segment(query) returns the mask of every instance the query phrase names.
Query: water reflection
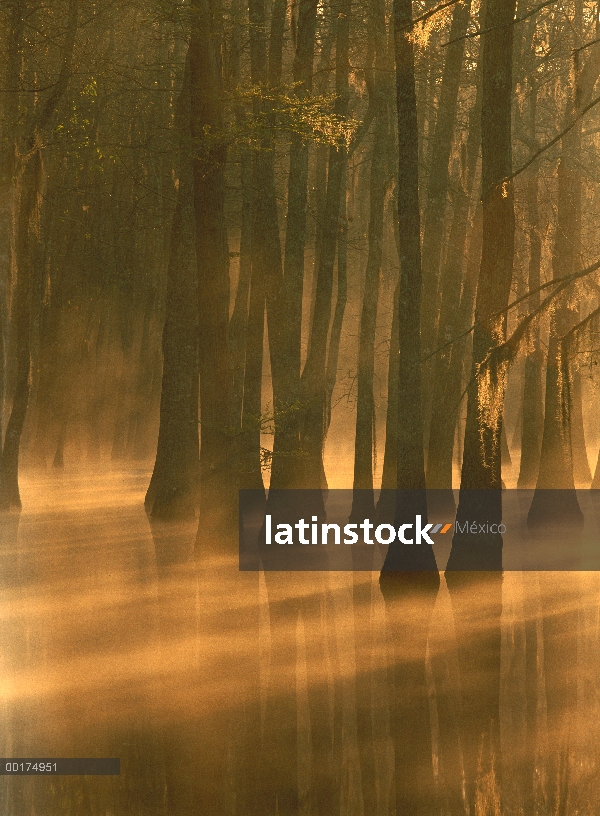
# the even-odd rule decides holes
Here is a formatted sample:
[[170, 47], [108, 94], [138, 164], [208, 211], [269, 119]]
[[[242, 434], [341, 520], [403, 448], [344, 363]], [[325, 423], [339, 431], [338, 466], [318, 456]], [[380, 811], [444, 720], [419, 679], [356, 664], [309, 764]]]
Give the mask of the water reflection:
[[194, 559], [196, 525], [150, 525], [142, 507], [147, 474], [62, 475], [60, 480], [33, 478], [24, 482], [24, 513], [0, 519], [0, 600], [2, 756], [121, 756], [121, 777], [0, 778], [0, 812], [7, 816], [236, 814], [354, 815], [595, 813], [600, 807], [596, 759], [600, 697], [597, 677], [600, 625], [598, 573], [448, 573], [436, 587], [407, 578], [404, 586], [385, 586], [385, 603], [375, 573], [239, 573], [235, 537], [224, 538], [209, 557]]

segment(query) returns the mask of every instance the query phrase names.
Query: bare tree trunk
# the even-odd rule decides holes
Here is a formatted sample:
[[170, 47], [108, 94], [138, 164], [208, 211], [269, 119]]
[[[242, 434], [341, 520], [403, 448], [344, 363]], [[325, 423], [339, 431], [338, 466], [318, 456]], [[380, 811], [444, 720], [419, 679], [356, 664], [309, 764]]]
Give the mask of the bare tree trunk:
[[[543, 406], [542, 373], [543, 354], [540, 345], [539, 327], [536, 323], [532, 340], [533, 350], [526, 356], [524, 373], [522, 407], [521, 455], [518, 488], [523, 489], [532, 489], [537, 481], [539, 468], [543, 421]], [[530, 172], [527, 184], [527, 208], [529, 255], [528, 291], [535, 291], [541, 284], [541, 241], [539, 232], [538, 175], [535, 166]], [[530, 133], [535, 140], [535, 118], [537, 95], [537, 89], [532, 89], [530, 97]], [[540, 297], [539, 293], [529, 299], [529, 306], [532, 311], [539, 306]]]
[[221, 23], [221, 10], [216, 1], [194, 0], [191, 7], [194, 13], [190, 47], [191, 73], [191, 134], [200, 146], [193, 160], [194, 205], [196, 232], [196, 255], [198, 274], [200, 388], [200, 416], [201, 522], [205, 522], [214, 512], [231, 514], [235, 505], [235, 485], [231, 475], [231, 434], [228, 425], [230, 417], [230, 375], [228, 341], [229, 303], [229, 260], [225, 216], [225, 177], [226, 148], [222, 130], [222, 69], [220, 53]]
[[325, 426], [324, 432], [326, 436], [331, 421], [332, 399], [337, 377], [342, 328], [347, 301], [348, 285], [348, 239], [347, 202], [347, 162], [343, 168], [339, 219], [340, 223], [337, 239], [336, 282], [336, 299], [331, 328], [327, 354], [326, 375], [325, 379], [326, 389]]
[[[529, 524], [551, 524], [554, 520], [563, 522], [567, 519], [580, 525], [583, 519], [574, 488], [572, 433], [572, 410], [581, 411], [581, 404], [573, 406], [572, 396], [567, 400], [569, 409], [565, 412], [561, 384], [568, 369], [563, 367], [560, 357], [560, 339], [578, 320], [578, 308], [571, 307], [568, 295], [562, 295], [551, 316], [547, 361], [544, 420], [538, 480], [528, 518]], [[580, 121], [562, 138], [562, 153], [558, 168], [558, 186], [557, 223], [552, 261], [553, 277], [557, 278], [574, 271], [580, 233], [581, 183], [577, 158], [580, 152], [581, 126]], [[591, 97], [600, 69], [600, 51], [597, 45], [590, 50], [586, 62], [579, 75], [574, 70], [565, 112], [565, 122], [570, 122]], [[579, 6], [578, 21], [581, 26], [582, 6]], [[586, 448], [583, 440], [579, 448]], [[600, 31], [598, 22], [595, 30]]]
[[[183, 157], [178, 172], [177, 200], [171, 228], [170, 252], [167, 277], [166, 310], [162, 341], [163, 355], [163, 367], [159, 433], [154, 470], [144, 503], [154, 519], [170, 520], [194, 517], [197, 496], [199, 457], [198, 408], [198, 317], [197, 268], [194, 250], [193, 211], [193, 179], [191, 164]], [[180, 132], [180, 147], [182, 151], [189, 136], [190, 110], [190, 80], [188, 59], [180, 98], [176, 124]]]
[[[427, 519], [425, 488], [421, 394], [421, 350], [420, 335], [422, 283], [418, 186], [418, 160], [419, 146], [413, 46], [409, 36], [412, 20], [412, 0], [394, 0], [394, 33], [399, 164], [398, 171], [398, 224], [400, 243], [400, 279], [398, 313], [398, 445], [397, 492], [394, 527], [413, 519], [417, 513]], [[395, 804], [397, 813], [411, 813], [419, 816], [432, 813], [434, 808], [434, 786], [431, 735], [425, 664], [429, 622], [439, 587], [439, 575], [432, 549], [428, 545], [409, 546], [396, 542], [390, 545], [380, 577], [380, 588], [385, 601], [391, 653], [391, 713], [390, 726], [395, 752]]]
[[[407, 33], [411, 26], [412, 12], [409, 0], [396, 0], [394, 7], [394, 25], [399, 164], [397, 193], [400, 252], [400, 276], [398, 314], [398, 444], [397, 487], [400, 492], [395, 514], [399, 523], [405, 514], [408, 518], [418, 512], [426, 518], [421, 391], [421, 348], [420, 337], [422, 276], [421, 267], [418, 155], [418, 131], [413, 46]], [[413, 569], [434, 570], [437, 578], [437, 569], [431, 548], [409, 548], [401, 544], [391, 544], [388, 550], [381, 578], [385, 582], [387, 573], [392, 574], [405, 568]]]
[[[431, 489], [451, 491], [453, 451], [461, 384], [462, 360], [466, 347], [464, 341], [458, 341], [450, 346], [445, 345], [465, 331], [464, 318], [471, 321], [472, 313], [466, 314], [467, 301], [461, 306], [461, 285], [464, 292], [472, 263], [470, 259], [464, 262], [475, 178], [481, 138], [481, 83], [479, 81], [474, 104], [470, 112], [464, 178], [457, 188], [447, 252], [441, 279], [441, 303], [435, 348], [439, 350], [434, 358], [430, 429], [427, 453], [427, 486]], [[448, 503], [454, 506], [454, 496], [448, 492]], [[472, 231], [480, 221], [474, 214]], [[476, 284], [476, 280], [471, 286], [471, 294]]]
[[[566, 513], [575, 521], [582, 518], [574, 489], [573, 466], [572, 462], [570, 424], [563, 424], [560, 385], [562, 375], [559, 354], [560, 337], [566, 333], [575, 321], [568, 304], [568, 300], [563, 296], [551, 316], [547, 361], [543, 433], [538, 476], [534, 496], [528, 517], [529, 523], [551, 523], [552, 518], [564, 519]], [[558, 219], [553, 257], [553, 277], [558, 278], [573, 271], [573, 256], [572, 249], [574, 202], [573, 174], [578, 171], [570, 166], [569, 158], [563, 153], [559, 165]], [[542, 492], [552, 488], [552, 494]], [[562, 147], [568, 148], [568, 140]]]
[[[501, 523], [501, 402], [497, 414], [481, 410], [487, 394], [485, 383], [477, 377], [477, 367], [505, 337], [505, 319], [493, 317], [505, 309], [508, 303], [513, 270], [514, 242], [514, 205], [512, 184], [504, 180], [510, 175], [512, 154], [511, 131], [513, 22], [516, 0], [488, 0], [483, 21], [482, 66], [482, 251], [476, 301], [471, 378], [468, 394], [467, 415], [457, 523], [486, 522]], [[474, 812], [477, 778], [487, 773], [495, 784], [495, 795], [501, 796], [500, 711], [500, 665], [502, 593], [502, 538], [500, 534], [466, 534], [456, 529], [445, 575], [452, 602], [461, 677], [463, 711], [462, 726], [467, 801], [470, 812]], [[485, 632], [478, 631], [477, 622], [486, 618]]]
[[[431, 148], [424, 217], [422, 258], [423, 274], [422, 331], [423, 355], [428, 355], [433, 351], [436, 337], [436, 318], [439, 306], [438, 285], [446, 216], [449, 181], [449, 164], [458, 104], [458, 96], [465, 45], [464, 35], [469, 24], [471, 1], [455, 5], [448, 39], [452, 44], [447, 47], [441, 84], [440, 96]], [[430, 364], [425, 369], [423, 380], [424, 406], [424, 415], [426, 423], [430, 413], [433, 368]]]
[[383, 250], [384, 211], [387, 182], [387, 142], [390, 136], [386, 94], [388, 87], [385, 77], [387, 43], [385, 17], [385, 9], [380, 2], [375, 2], [372, 13], [372, 35], [376, 43], [375, 76], [371, 83], [373, 99], [370, 103], [376, 105], [376, 120], [371, 155], [370, 186], [370, 211], [368, 233], [368, 254], [365, 275], [359, 335], [357, 386], [357, 405], [353, 485], [354, 491], [352, 516], [361, 519], [374, 516], [373, 477], [373, 454], [375, 410], [373, 386], [375, 355], [375, 339]]
[[4, 408], [8, 383], [7, 370], [9, 321], [11, 286], [10, 256], [11, 228], [11, 211], [13, 195], [13, 176], [15, 169], [15, 145], [19, 100], [18, 90], [22, 64], [21, 45], [24, 30], [26, 1], [13, 2], [8, 26], [6, 50], [6, 69], [4, 77], [4, 87], [6, 91], [3, 102], [2, 141], [2, 151], [0, 155], [0, 174], [1, 216], [0, 239], [2, 243], [0, 254], [4, 267], [0, 275], [0, 416], [0, 464], [2, 457], [2, 451], [4, 436]]
[[[57, 79], [45, 101], [41, 102], [23, 138], [13, 141], [14, 151], [10, 166], [14, 172], [15, 190], [13, 202], [15, 236], [13, 254], [16, 281], [11, 319], [14, 328], [17, 362], [16, 380], [11, 412], [5, 435], [0, 466], [0, 508], [21, 507], [18, 482], [19, 448], [29, 400], [31, 363], [31, 300], [33, 265], [33, 242], [39, 238], [37, 234], [44, 172], [40, 144], [41, 135], [49, 124], [67, 89], [71, 75], [72, 59], [78, 20], [79, 0], [69, 0], [61, 66]], [[18, 43], [22, 26], [17, 17], [25, 12], [25, 2], [14, 7], [13, 35]], [[18, 54], [9, 56], [9, 71], [16, 71], [22, 55]], [[16, 81], [18, 74], [12, 77]]]
[[21, 507], [18, 479], [20, 441], [29, 401], [31, 358], [30, 331], [31, 327], [31, 292], [33, 272], [33, 252], [32, 248], [35, 212], [41, 190], [42, 165], [40, 151], [36, 150], [33, 156], [27, 157], [18, 170], [15, 185], [16, 214], [15, 241], [13, 255], [16, 278], [13, 307], [11, 316], [14, 328], [17, 354], [17, 376], [10, 417], [7, 425], [3, 448], [0, 475], [0, 508]]
[[[326, 371], [327, 343], [331, 321], [331, 312], [333, 288], [333, 275], [338, 235], [341, 200], [344, 190], [346, 151], [345, 145], [331, 146], [329, 152], [329, 163], [326, 199], [321, 240], [309, 350], [301, 378], [301, 392], [304, 412], [301, 438], [304, 472], [303, 487], [312, 488], [325, 486], [322, 457], [326, 431]], [[350, 7], [349, 0], [338, 0], [335, 7], [337, 11], [336, 32], [336, 92], [335, 113], [343, 118], [348, 112], [348, 100]]]
[[[274, 403], [278, 396], [281, 369], [279, 353], [283, 319], [275, 307], [282, 284], [283, 274], [275, 184], [274, 143], [266, 136], [253, 158], [252, 233], [250, 307], [246, 353], [246, 364], [242, 426], [242, 483], [245, 487], [262, 488], [260, 433], [262, 406], [262, 381], [265, 305], [267, 309], [269, 333], [269, 346], [274, 396]], [[271, 20], [270, 43], [267, 50], [267, 16], [265, 0], [249, 0], [251, 74], [254, 85], [260, 87], [275, 86], [280, 82], [283, 27], [285, 16], [285, 1], [279, 0], [274, 6]], [[269, 115], [269, 103], [257, 98], [254, 111]]]
[[252, 216], [252, 158], [249, 150], [243, 147], [240, 152], [242, 201], [239, 265], [239, 273], [233, 312], [229, 325], [229, 341], [231, 353], [232, 379], [232, 398], [231, 419], [232, 429], [239, 434], [241, 427], [244, 392], [244, 375], [246, 359], [246, 335], [248, 324], [251, 268]]
[[399, 281], [394, 290], [393, 308], [388, 365], [388, 387], [386, 421], [386, 434], [381, 486], [382, 490], [395, 490], [397, 482], [397, 468], [398, 446], [397, 426], [398, 406], [398, 364], [399, 350], [398, 346], [399, 338], [398, 316], [399, 296]]
[[[486, 517], [487, 521], [500, 521], [501, 507], [500, 494], [501, 478], [500, 440], [502, 416], [489, 416], [479, 408], [490, 395], [486, 392], [486, 384], [477, 378], [477, 367], [502, 340], [506, 333], [505, 319], [493, 317], [505, 310], [508, 302], [512, 277], [514, 246], [514, 204], [512, 183], [504, 180], [510, 175], [512, 149], [511, 138], [512, 62], [513, 20], [515, 1], [488, 0], [485, 18], [485, 30], [492, 29], [483, 37], [482, 74], [482, 173], [483, 231], [481, 264], [477, 291], [471, 382], [468, 393], [467, 421], [461, 479], [461, 492], [457, 520], [477, 519], [477, 508], [471, 503], [475, 495], [472, 491], [484, 488], [493, 490], [485, 504], [484, 513], [492, 512], [494, 519]], [[454, 536], [449, 570], [473, 568], [467, 543], [458, 533]], [[501, 544], [489, 541], [489, 569], [498, 569], [501, 565]], [[485, 549], [478, 543], [475, 548], [481, 556]]]
[[[240, 231], [239, 272], [233, 312], [229, 324], [228, 334], [230, 350], [232, 378], [231, 393], [231, 427], [236, 436], [236, 462], [239, 466], [243, 402], [247, 336], [252, 256], [252, 200], [253, 196], [252, 177], [252, 154], [249, 147], [242, 145], [240, 149], [241, 220]], [[237, 86], [241, 81], [241, 59], [243, 48], [242, 0], [235, 0], [231, 10], [235, 22], [233, 27], [230, 63], [231, 80]], [[235, 108], [236, 124], [242, 129], [246, 118], [242, 104]]]
[[[275, 407], [278, 417], [275, 430], [271, 480], [271, 487], [284, 488], [293, 486], [299, 478], [300, 410], [298, 402], [300, 395], [302, 302], [303, 298], [308, 191], [309, 147], [297, 133], [291, 140], [288, 185], [288, 202], [286, 226], [283, 281], [276, 307], [283, 317], [278, 353], [281, 363], [277, 385], [277, 401]], [[311, 92], [317, 16], [317, 3], [313, 0], [301, 0], [299, 5], [293, 73], [297, 96], [301, 99]]]

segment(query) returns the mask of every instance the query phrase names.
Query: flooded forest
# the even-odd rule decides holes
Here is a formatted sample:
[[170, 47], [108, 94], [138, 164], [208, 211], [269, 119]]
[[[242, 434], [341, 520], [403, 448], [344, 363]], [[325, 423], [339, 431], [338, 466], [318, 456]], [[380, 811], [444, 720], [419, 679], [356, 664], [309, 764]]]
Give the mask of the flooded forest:
[[[600, 84], [600, 1], [583, 0], [0, 0], [0, 754], [0, 815], [9, 816], [594, 816], [600, 812], [600, 542]], [[382, 548], [331, 546], [270, 548], [271, 524], [293, 518], [321, 521], [362, 528], [369, 519]], [[6, 769], [9, 758], [120, 758], [119, 775], [15, 774]], [[249, 529], [259, 554], [255, 567], [243, 566], [240, 546]]]

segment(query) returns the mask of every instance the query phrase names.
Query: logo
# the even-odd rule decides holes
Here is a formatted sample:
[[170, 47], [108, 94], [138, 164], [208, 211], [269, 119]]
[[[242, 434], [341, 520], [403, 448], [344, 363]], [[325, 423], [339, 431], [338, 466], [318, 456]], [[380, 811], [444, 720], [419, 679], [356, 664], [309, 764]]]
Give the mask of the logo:
[[310, 524], [303, 517], [293, 524], [281, 523], [273, 525], [272, 516], [267, 514], [265, 518], [265, 544], [292, 545], [297, 542], [302, 545], [325, 545], [329, 543], [350, 545], [358, 543], [361, 537], [358, 531], [362, 531], [362, 543], [373, 546], [376, 542], [383, 545], [391, 544], [396, 540], [405, 545], [435, 544], [431, 536], [438, 533], [445, 534], [454, 527], [454, 523], [438, 524], [434, 525], [430, 523], [422, 525], [422, 515], [416, 515], [414, 523], [405, 523], [396, 528], [390, 524], [382, 524], [375, 526], [368, 518], [359, 523], [349, 523], [343, 526], [343, 540], [342, 536], [342, 526], [334, 523], [318, 523], [317, 516], [312, 516]]

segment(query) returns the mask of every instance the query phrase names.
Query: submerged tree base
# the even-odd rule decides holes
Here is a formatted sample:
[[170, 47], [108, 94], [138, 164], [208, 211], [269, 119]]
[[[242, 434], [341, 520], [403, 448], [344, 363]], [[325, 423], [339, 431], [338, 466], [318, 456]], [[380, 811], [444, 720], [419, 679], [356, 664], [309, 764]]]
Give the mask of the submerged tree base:
[[564, 489], [560, 490], [548, 489], [537, 489], [534, 494], [531, 506], [528, 513], [527, 522], [530, 527], [543, 527], [560, 525], [582, 527], [584, 523], [584, 517], [579, 505], [575, 489]]
[[502, 569], [502, 536], [497, 533], [489, 533], [473, 534], [461, 532], [455, 532], [452, 542], [452, 548], [446, 569], [446, 573], [477, 571], [501, 573]]

